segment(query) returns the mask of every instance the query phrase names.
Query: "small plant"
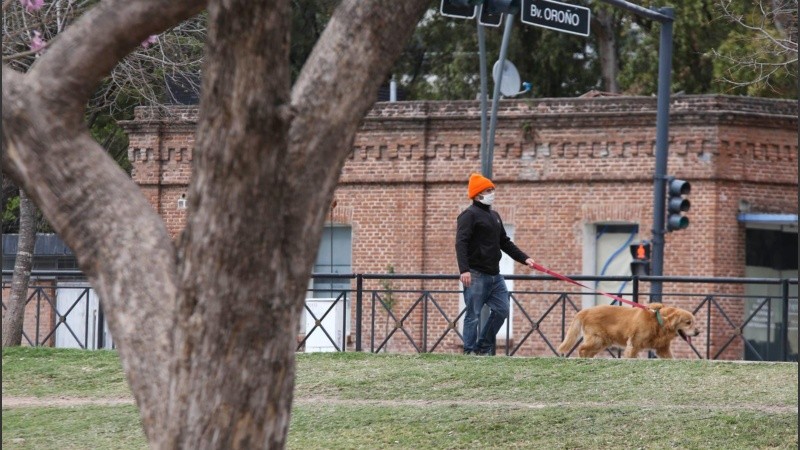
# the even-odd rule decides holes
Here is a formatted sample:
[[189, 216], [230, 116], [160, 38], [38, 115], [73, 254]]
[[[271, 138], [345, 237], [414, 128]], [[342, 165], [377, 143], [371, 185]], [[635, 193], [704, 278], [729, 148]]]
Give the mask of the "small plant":
[[532, 122], [528, 121], [524, 121], [521, 126], [522, 132], [522, 137], [525, 142], [530, 142], [533, 138], [533, 126]]
[[[393, 295], [393, 283], [391, 279], [382, 279], [380, 284], [384, 292], [382, 299], [386, 306], [390, 311], [394, 312], [393, 308], [395, 303], [395, 299]], [[394, 274], [395, 270], [392, 264], [388, 264], [386, 268], [387, 274]]]

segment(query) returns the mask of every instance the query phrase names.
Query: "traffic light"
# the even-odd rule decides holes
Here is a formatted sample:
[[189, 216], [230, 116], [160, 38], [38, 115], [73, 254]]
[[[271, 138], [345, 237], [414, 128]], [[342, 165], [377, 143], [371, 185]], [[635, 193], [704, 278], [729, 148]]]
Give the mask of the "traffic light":
[[516, 14], [520, 11], [521, 5], [521, 0], [441, 0], [440, 13], [445, 16], [457, 18], [470, 19], [476, 17], [476, 6], [482, 5], [482, 19], [485, 24], [493, 26], [498, 26], [502, 19], [502, 14]]
[[682, 214], [690, 209], [691, 204], [689, 200], [684, 197], [691, 193], [691, 186], [688, 181], [677, 179], [671, 176], [668, 180], [667, 213], [667, 218], [666, 225], [667, 231], [672, 231], [686, 229], [689, 225], [689, 218]]
[[441, 0], [441, 4], [440, 11], [442, 15], [449, 17], [467, 19], [473, 19], [476, 15], [476, 5], [481, 4], [483, 0]]
[[485, 26], [498, 27], [502, 24], [504, 16], [502, 12], [496, 12], [491, 9], [488, 3], [485, 3], [479, 6], [478, 20], [479, 24]]
[[649, 275], [650, 271], [650, 243], [646, 241], [640, 242], [642, 243], [630, 245], [630, 249], [633, 259], [630, 265], [632, 275], [635, 276]]

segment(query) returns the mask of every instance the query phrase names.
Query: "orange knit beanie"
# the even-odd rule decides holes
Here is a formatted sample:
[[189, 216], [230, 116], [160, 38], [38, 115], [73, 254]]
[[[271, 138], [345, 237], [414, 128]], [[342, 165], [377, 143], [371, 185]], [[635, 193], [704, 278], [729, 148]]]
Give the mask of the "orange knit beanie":
[[468, 187], [468, 198], [473, 199], [479, 194], [483, 191], [490, 188], [495, 188], [495, 186], [491, 180], [477, 173], [474, 173], [470, 175]]

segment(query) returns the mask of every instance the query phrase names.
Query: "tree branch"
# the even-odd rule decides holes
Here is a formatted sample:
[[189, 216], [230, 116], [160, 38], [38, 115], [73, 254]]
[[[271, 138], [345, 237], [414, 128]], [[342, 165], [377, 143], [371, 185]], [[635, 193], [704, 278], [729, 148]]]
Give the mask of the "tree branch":
[[164, 393], [169, 391], [169, 368], [174, 365], [172, 335], [176, 315], [177, 275], [175, 250], [164, 224], [134, 183], [90, 136], [84, 122], [85, 105], [100, 79], [147, 36], [161, 31], [198, 12], [203, 5], [201, 1], [165, 1], [103, 1], [53, 40], [47, 53], [40, 56], [25, 76], [3, 64], [2, 81], [3, 170], [30, 194], [55, 230], [76, 254], [80, 268], [87, 276], [107, 308], [109, 327], [117, 340], [122, 359], [128, 378], [145, 422], [145, 430], [151, 432], [166, 425], [168, 406], [163, 400]]

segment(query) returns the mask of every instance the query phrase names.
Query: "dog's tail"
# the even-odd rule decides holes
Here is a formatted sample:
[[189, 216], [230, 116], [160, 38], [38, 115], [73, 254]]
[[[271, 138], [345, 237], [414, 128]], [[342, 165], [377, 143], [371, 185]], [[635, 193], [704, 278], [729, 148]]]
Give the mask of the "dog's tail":
[[565, 339], [559, 346], [557, 350], [560, 355], [565, 356], [573, 347], [579, 338], [581, 333], [582, 323], [580, 315], [576, 315], [571, 324], [567, 332]]

